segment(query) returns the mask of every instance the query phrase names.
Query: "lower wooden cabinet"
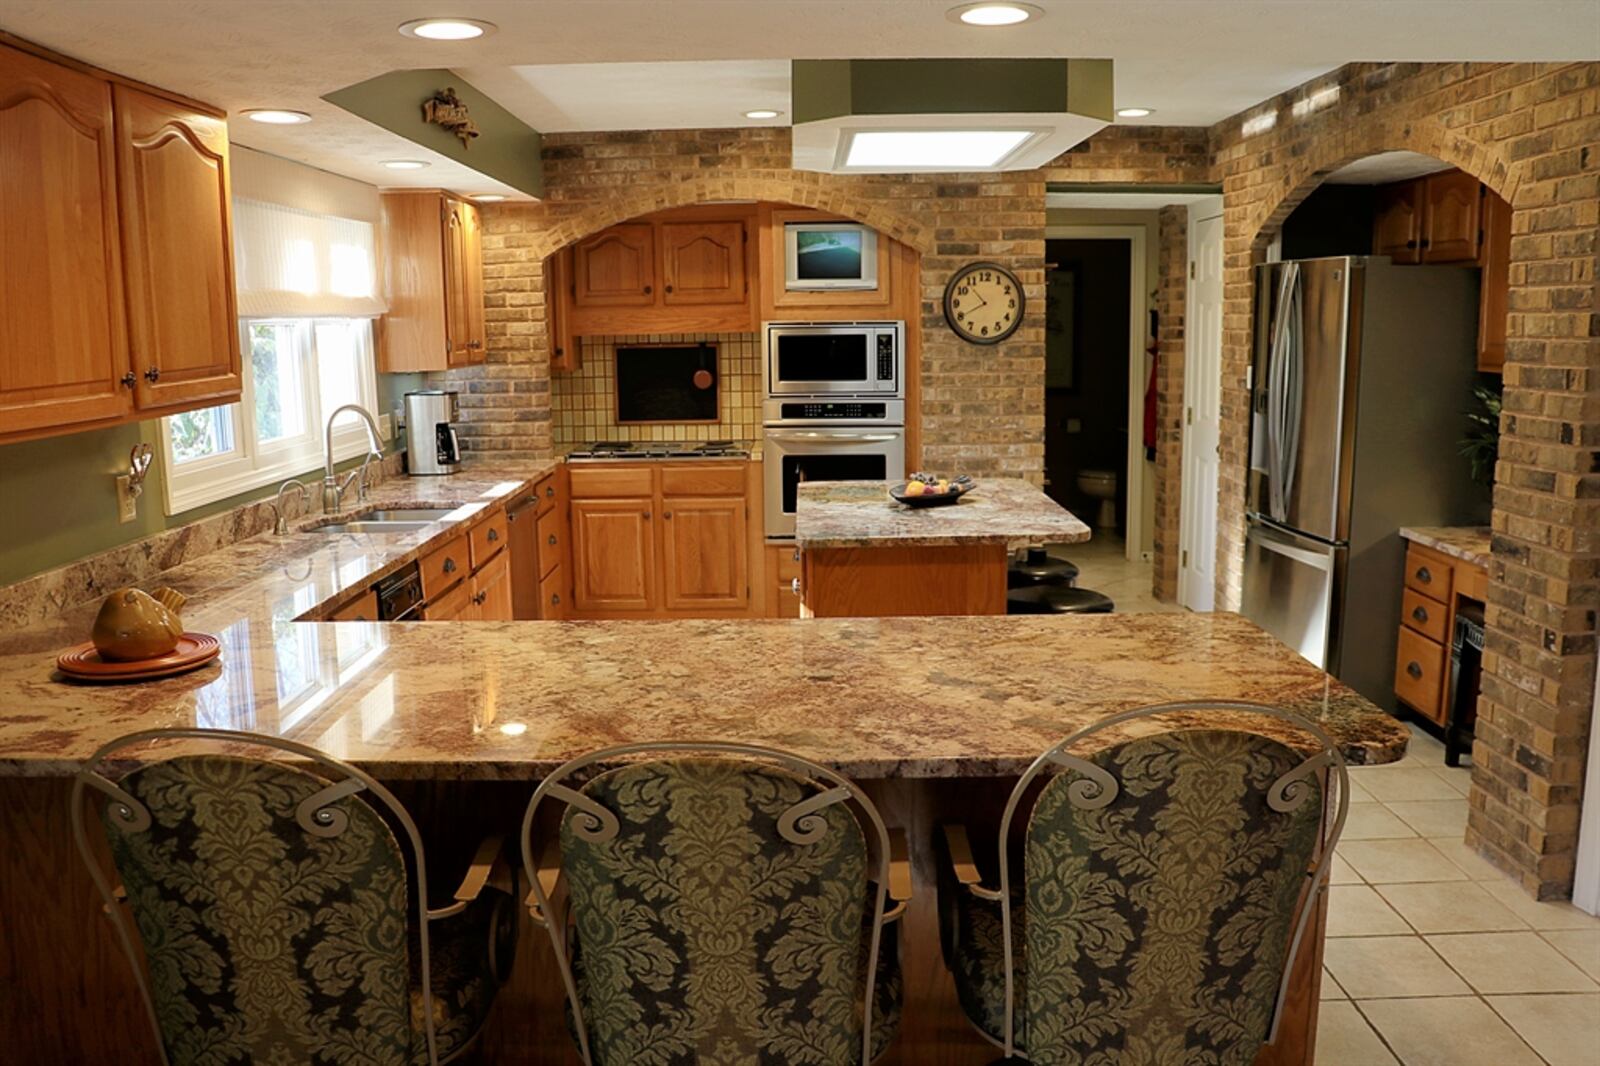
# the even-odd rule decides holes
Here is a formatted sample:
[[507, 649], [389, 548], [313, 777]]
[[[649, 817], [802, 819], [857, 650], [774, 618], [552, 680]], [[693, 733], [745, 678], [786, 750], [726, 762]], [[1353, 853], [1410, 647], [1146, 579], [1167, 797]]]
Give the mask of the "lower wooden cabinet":
[[743, 496], [718, 498], [664, 497], [661, 532], [663, 567], [663, 606], [668, 610], [742, 610], [749, 599], [749, 576], [746, 552], [747, 520]]
[[1445, 725], [1450, 697], [1450, 649], [1458, 604], [1463, 599], [1484, 602], [1488, 577], [1484, 568], [1412, 543], [1407, 552], [1400, 624], [1397, 636], [1394, 690], [1400, 702], [1437, 724]]
[[798, 550], [791, 544], [769, 544], [766, 549], [767, 602], [765, 615], [776, 618], [800, 618], [802, 600], [796, 583], [801, 576], [801, 564]]
[[655, 570], [656, 523], [653, 497], [627, 497], [611, 499], [572, 499], [571, 508], [573, 571], [573, 606], [577, 612], [647, 612], [657, 609]]
[[469, 584], [471, 591], [468, 619], [484, 621], [509, 621], [513, 619], [510, 555], [502, 550], [471, 576]]
[[431, 622], [444, 621], [467, 621], [474, 610], [471, 585], [468, 581], [462, 580], [435, 598], [431, 599], [427, 604], [422, 615], [422, 620]]
[[327, 620], [332, 622], [351, 621], [359, 621], [374, 622], [378, 620], [378, 598], [375, 590], [370, 589], [327, 615]]

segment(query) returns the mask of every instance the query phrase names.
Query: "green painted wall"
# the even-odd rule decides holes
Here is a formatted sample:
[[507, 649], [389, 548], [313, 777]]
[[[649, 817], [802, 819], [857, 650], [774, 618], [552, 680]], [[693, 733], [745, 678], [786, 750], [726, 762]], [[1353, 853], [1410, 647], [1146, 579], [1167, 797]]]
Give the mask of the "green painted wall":
[[[267, 486], [171, 516], [164, 514], [165, 491], [158, 436], [160, 420], [152, 420], [0, 447], [0, 585], [10, 584], [46, 570], [273, 495], [277, 486]], [[127, 471], [130, 450], [143, 440], [151, 444], [158, 454], [145, 483], [137, 520], [124, 524], [118, 520], [115, 476]], [[422, 387], [421, 374], [379, 374], [377, 415], [392, 413], [404, 392]], [[295, 475], [301, 479], [322, 477], [321, 465]]]

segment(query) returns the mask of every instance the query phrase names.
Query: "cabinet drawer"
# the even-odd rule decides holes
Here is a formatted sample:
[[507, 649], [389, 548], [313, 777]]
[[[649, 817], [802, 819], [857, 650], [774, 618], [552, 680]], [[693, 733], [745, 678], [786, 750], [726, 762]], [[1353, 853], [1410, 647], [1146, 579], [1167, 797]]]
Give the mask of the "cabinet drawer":
[[559, 512], [553, 510], [537, 515], [535, 536], [538, 554], [540, 577], [546, 576], [558, 565], [565, 549], [566, 522]]
[[540, 583], [540, 617], [544, 620], [558, 620], [566, 617], [568, 605], [563, 586], [564, 571], [559, 567], [543, 577]]
[[1406, 589], [1403, 594], [1402, 605], [1402, 623], [1407, 627], [1442, 644], [1446, 641], [1447, 609], [1445, 605], [1411, 589]]
[[429, 602], [425, 608], [422, 617], [426, 621], [451, 621], [460, 620], [471, 613], [473, 608], [473, 592], [469, 582], [460, 582], [445, 594]]
[[439, 594], [466, 576], [469, 568], [469, 556], [468, 537], [459, 534], [422, 557], [419, 562], [424, 597], [431, 601]]
[[1455, 591], [1458, 596], [1482, 602], [1486, 602], [1488, 581], [1486, 569], [1472, 564], [1462, 563], [1453, 567]]
[[1452, 591], [1452, 565], [1442, 557], [1413, 547], [1407, 552], [1405, 585], [1438, 601], [1448, 602]]
[[559, 506], [560, 502], [559, 495], [560, 491], [558, 478], [553, 475], [542, 479], [536, 484], [534, 493], [537, 498], [536, 513], [542, 514]]
[[717, 495], [745, 495], [746, 472], [742, 464], [704, 465], [696, 467], [666, 467], [662, 469], [662, 491], [664, 495], [712, 496]]
[[331, 612], [327, 616], [327, 621], [378, 621], [378, 599], [375, 590], [369, 590]]
[[1407, 704], [1436, 722], [1442, 721], [1442, 696], [1445, 686], [1447, 651], [1446, 646], [1403, 626], [1399, 631], [1395, 678], [1395, 694]]
[[479, 569], [493, 556], [508, 544], [508, 526], [506, 512], [502, 509], [496, 509], [491, 515], [472, 528], [468, 534], [470, 563], [473, 570]]
[[652, 473], [648, 467], [617, 468], [613, 467], [599, 468], [575, 467], [570, 470], [571, 493], [574, 498], [591, 498], [647, 496], [652, 495]]
[[786, 583], [793, 578], [801, 576], [801, 565], [798, 549], [786, 546], [771, 549], [775, 562], [775, 568], [774, 573], [776, 578]]

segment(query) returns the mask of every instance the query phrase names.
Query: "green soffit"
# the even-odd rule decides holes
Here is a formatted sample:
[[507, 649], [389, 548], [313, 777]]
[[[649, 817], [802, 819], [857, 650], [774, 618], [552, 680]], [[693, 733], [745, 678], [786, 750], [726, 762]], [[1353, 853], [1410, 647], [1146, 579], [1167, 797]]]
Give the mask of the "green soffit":
[[[391, 72], [325, 95], [323, 99], [428, 149], [534, 197], [543, 197], [545, 184], [541, 157], [542, 135], [459, 76], [448, 69], [421, 69]], [[453, 132], [423, 119], [423, 104], [438, 91], [452, 87], [481, 133], [467, 148]]]
[[1113, 120], [1112, 61], [1108, 59], [865, 59], [792, 61], [792, 115], [796, 124], [867, 115], [1071, 113], [1108, 122]]

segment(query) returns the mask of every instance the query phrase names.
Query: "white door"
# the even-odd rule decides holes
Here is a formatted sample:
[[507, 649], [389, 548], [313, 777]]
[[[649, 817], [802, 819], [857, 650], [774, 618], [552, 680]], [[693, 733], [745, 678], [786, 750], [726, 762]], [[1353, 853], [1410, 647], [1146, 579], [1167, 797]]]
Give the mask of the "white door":
[[1179, 603], [1195, 611], [1211, 611], [1214, 603], [1219, 456], [1221, 352], [1223, 292], [1223, 224], [1220, 199], [1193, 205], [1189, 208], [1188, 241], [1190, 272], [1186, 298], [1184, 413], [1180, 532]]

